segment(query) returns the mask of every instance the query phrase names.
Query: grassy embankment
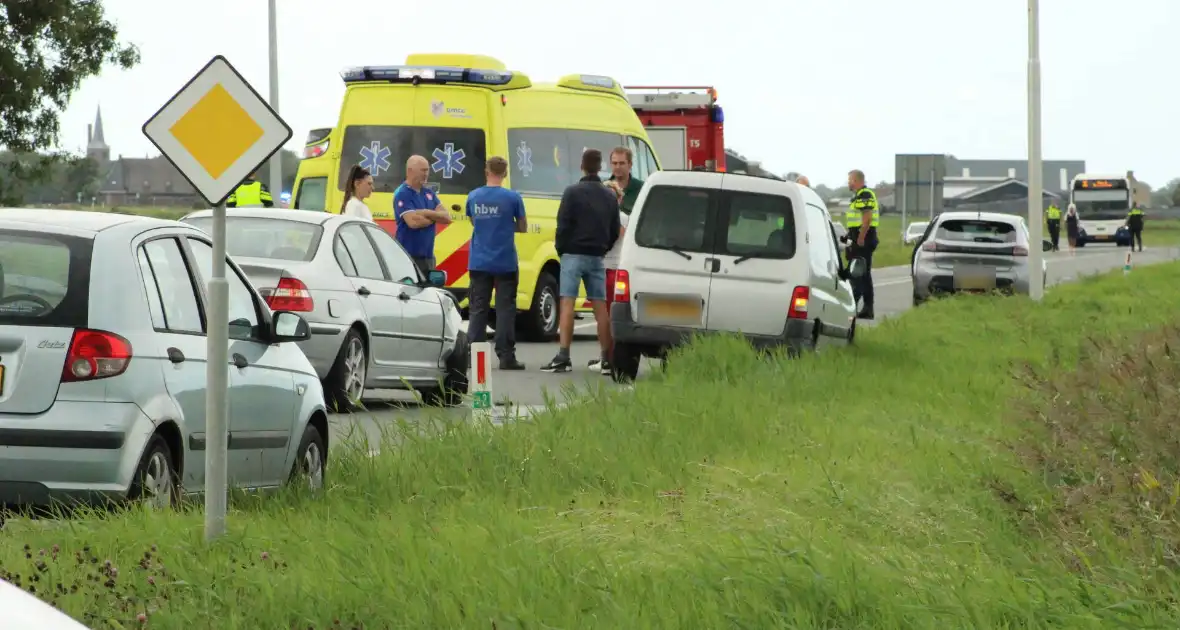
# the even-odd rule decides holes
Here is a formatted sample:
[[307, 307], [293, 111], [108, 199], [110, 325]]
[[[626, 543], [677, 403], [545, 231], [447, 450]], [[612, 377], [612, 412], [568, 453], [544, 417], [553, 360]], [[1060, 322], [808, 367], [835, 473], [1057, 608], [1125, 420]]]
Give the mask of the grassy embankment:
[[228, 537], [206, 548], [200, 513], [168, 514], [135, 510], [105, 518], [93, 516], [43, 526], [15, 521], [3, 532], [0, 556], [3, 572], [95, 627], [135, 627], [141, 614], [151, 628], [712, 628], [1180, 628], [1180, 580], [1176, 577], [1177, 423], [1180, 332], [1175, 327], [1180, 265], [1169, 264], [1053, 288], [1040, 306], [1021, 298], [966, 297], [940, 301], [861, 333], [858, 345], [792, 361], [760, 359], [737, 340], [713, 339], [672, 360], [668, 373], [639, 383], [632, 394], [603, 392], [586, 404], [493, 432], [462, 424], [441, 425], [437, 440], [405, 427], [404, 444], [373, 458], [337, 449], [329, 488], [321, 497], [292, 492], [268, 499], [235, 499]]

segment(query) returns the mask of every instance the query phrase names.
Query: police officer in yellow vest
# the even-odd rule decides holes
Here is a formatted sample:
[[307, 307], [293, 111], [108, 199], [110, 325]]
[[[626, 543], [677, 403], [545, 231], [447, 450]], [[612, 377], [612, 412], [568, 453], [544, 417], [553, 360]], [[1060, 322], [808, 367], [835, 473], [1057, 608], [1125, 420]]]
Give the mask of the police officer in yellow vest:
[[1045, 215], [1053, 251], [1059, 251], [1058, 245], [1060, 235], [1061, 211], [1055, 202], [1051, 202], [1047, 210]]
[[1138, 252], [1143, 250], [1142, 232], [1144, 225], [1144, 213], [1136, 201], [1129, 212], [1126, 220], [1126, 224], [1130, 233], [1130, 245], [1133, 252], [1137, 241], [1138, 244]]
[[866, 186], [864, 172], [859, 170], [851, 170], [848, 176], [848, 185], [853, 196], [845, 217], [849, 244], [846, 250], [846, 255], [849, 262], [858, 257], [864, 260], [866, 270], [863, 276], [852, 281], [854, 297], [857, 301], [863, 299], [863, 303], [857, 317], [863, 319], [874, 319], [874, 292], [871, 273], [873, 254], [878, 245], [878, 229], [880, 221], [880, 211], [877, 198], [874, 191]]
[[237, 187], [233, 193], [226, 199], [226, 208], [259, 207], [265, 207], [270, 208], [274, 206], [272, 195], [266, 186], [257, 180], [257, 173], [254, 173]]

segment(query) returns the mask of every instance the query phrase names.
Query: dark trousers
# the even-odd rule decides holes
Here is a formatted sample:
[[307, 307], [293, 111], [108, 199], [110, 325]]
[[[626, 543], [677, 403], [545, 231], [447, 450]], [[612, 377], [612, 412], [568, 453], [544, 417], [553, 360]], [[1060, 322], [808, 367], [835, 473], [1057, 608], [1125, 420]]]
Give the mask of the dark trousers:
[[1060, 236], [1060, 219], [1048, 219], [1047, 224], [1053, 251], [1058, 251], [1059, 240]]
[[435, 257], [412, 257], [412, 260], [419, 269], [424, 277], [431, 271], [435, 269]]
[[1131, 237], [1130, 242], [1131, 249], [1135, 249], [1137, 242], [1139, 251], [1142, 251], [1143, 247], [1142, 234], [1142, 228], [1137, 229], [1130, 229], [1130, 233]]
[[879, 243], [876, 229], [870, 229], [865, 239], [863, 247], [857, 244], [859, 236], [859, 228], [853, 228], [848, 232], [849, 245], [846, 250], [846, 255], [849, 265], [854, 258], [863, 258], [865, 265], [865, 274], [859, 279], [852, 279], [852, 285], [854, 300], [859, 301], [863, 299], [863, 305], [860, 312], [870, 314], [874, 313], [874, 290], [871, 272], [873, 254]]
[[487, 338], [486, 334], [492, 293], [494, 288], [496, 293], [495, 308], [496, 312], [495, 351], [500, 361], [515, 358], [515, 335], [516, 301], [519, 278], [519, 272], [497, 274], [471, 270], [469, 274], [469, 322], [468, 337], [471, 342], [484, 342]]

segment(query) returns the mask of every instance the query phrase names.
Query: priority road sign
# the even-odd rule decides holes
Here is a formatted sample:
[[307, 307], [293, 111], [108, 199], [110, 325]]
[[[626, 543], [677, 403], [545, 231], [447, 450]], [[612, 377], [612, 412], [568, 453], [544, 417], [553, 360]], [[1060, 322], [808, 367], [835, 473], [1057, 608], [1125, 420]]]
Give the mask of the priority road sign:
[[154, 115], [143, 125], [143, 133], [193, 186], [208, 203], [215, 206], [223, 203], [239, 184], [263, 164], [292, 137], [292, 130], [227, 60], [219, 54], [211, 60]]

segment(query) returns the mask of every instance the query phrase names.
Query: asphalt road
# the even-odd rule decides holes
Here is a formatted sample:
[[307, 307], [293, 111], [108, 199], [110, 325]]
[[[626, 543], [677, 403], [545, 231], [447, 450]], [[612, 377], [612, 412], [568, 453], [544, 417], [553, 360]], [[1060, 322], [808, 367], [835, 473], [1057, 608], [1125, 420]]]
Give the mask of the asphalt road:
[[[563, 374], [545, 374], [538, 369], [550, 360], [556, 351], [556, 344], [518, 344], [518, 358], [529, 368], [522, 372], [492, 372], [494, 394], [498, 401], [509, 400], [515, 406], [500, 411], [507, 418], [519, 416], [544, 405], [547, 397], [560, 403], [571, 393], [593, 387], [619, 387], [606, 376], [590, 372], [585, 364], [599, 353], [592, 317], [578, 321], [571, 353], [574, 361], [574, 371]], [[338, 436], [360, 428], [372, 440], [378, 439], [382, 427], [401, 419], [411, 424], [420, 422], [431, 414], [450, 414], [467, 413], [466, 409], [443, 410], [418, 406], [407, 393], [372, 391], [365, 398], [366, 411], [333, 417], [333, 433]], [[1090, 245], [1077, 251], [1072, 257], [1067, 253], [1055, 253], [1047, 255], [1049, 285], [1071, 281], [1080, 276], [1102, 273], [1123, 266], [1127, 249], [1104, 245]], [[899, 315], [912, 307], [912, 286], [908, 266], [880, 268], [873, 271], [878, 319]], [[1156, 247], [1134, 254], [1134, 265], [1142, 265], [1180, 258], [1180, 249]], [[655, 366], [643, 365], [639, 379]], [[861, 322], [870, 326], [876, 322]]]

